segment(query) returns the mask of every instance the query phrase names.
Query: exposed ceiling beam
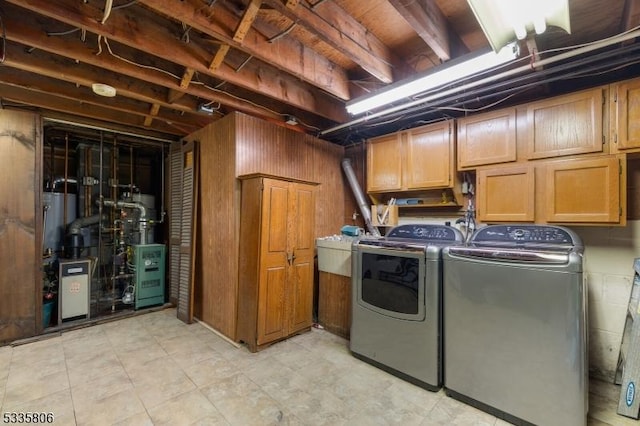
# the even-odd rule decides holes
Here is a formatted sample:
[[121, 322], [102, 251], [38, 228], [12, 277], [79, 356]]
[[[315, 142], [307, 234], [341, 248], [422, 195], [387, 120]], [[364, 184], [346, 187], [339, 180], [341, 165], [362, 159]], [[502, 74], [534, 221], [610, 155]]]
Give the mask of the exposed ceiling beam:
[[196, 130], [213, 121], [213, 117], [205, 116], [198, 114], [183, 114], [177, 111], [165, 109], [159, 110], [154, 113], [149, 111], [149, 104], [119, 96], [112, 98], [106, 98], [94, 94], [87, 88], [41, 75], [37, 75], [19, 68], [14, 68], [7, 63], [0, 75], [0, 82], [14, 86], [19, 86], [44, 93], [50, 94], [80, 103], [105, 107], [121, 112], [127, 115], [135, 115], [145, 118], [156, 118], [158, 122], [170, 124], [177, 122], [182, 122], [185, 128]]
[[439, 8], [435, 0], [415, 0], [411, 1], [401, 0], [389, 0], [389, 2], [405, 19], [442, 61], [448, 60], [451, 58], [449, 42], [449, 36], [447, 24], [447, 19]]
[[[271, 105], [267, 103], [269, 109], [265, 109], [227, 94], [222, 91], [213, 91], [201, 85], [190, 84], [185, 90], [180, 87], [180, 79], [172, 77], [166, 73], [157, 70], [140, 67], [114, 57], [105, 52], [97, 56], [95, 47], [84, 42], [78, 37], [50, 37], [46, 34], [47, 28], [35, 17], [31, 13], [6, 3], [3, 8], [12, 19], [5, 21], [7, 38], [13, 41], [87, 64], [114, 71], [120, 74], [145, 81], [169, 89], [168, 102], [173, 104], [172, 91], [186, 93], [213, 102], [218, 102], [229, 107], [255, 116], [277, 120], [282, 118], [281, 114], [270, 110], [278, 110], [274, 100]], [[317, 125], [309, 114], [306, 119], [310, 124]]]
[[[136, 115], [127, 115], [112, 109], [100, 106], [88, 104], [63, 98], [45, 93], [12, 86], [4, 83], [0, 83], [0, 91], [3, 102], [10, 101], [45, 109], [62, 112], [73, 115], [117, 123], [133, 127], [145, 129], [144, 122], [144, 118]], [[171, 126], [164, 123], [158, 123], [154, 130], [179, 136], [183, 136], [190, 133], [190, 129], [182, 127], [178, 122]]]
[[268, 37], [255, 29], [249, 29], [241, 43], [233, 39], [240, 19], [223, 5], [216, 5], [215, 13], [211, 14], [210, 9], [198, 1], [191, 0], [176, 2], [169, 0], [138, 0], [142, 4], [159, 13], [165, 13], [170, 9], [172, 18], [183, 22], [197, 30], [223, 43], [242, 51], [293, 75], [304, 81], [317, 87], [343, 100], [349, 99], [348, 77], [346, 71], [313, 50], [292, 38], [282, 38], [274, 43], [269, 42]]
[[197, 100], [190, 98], [184, 98], [177, 102], [170, 104], [165, 100], [164, 91], [139, 80], [127, 78], [116, 73], [110, 72], [82, 63], [74, 63], [67, 59], [54, 56], [48, 53], [38, 50], [28, 53], [16, 45], [12, 43], [7, 45], [7, 55], [3, 64], [16, 68], [90, 88], [96, 82], [107, 84], [115, 88], [119, 95], [151, 104], [157, 103], [170, 109], [174, 109], [186, 113], [195, 113], [197, 108]]
[[[87, 30], [161, 58], [167, 59], [186, 67], [190, 67], [202, 73], [209, 73], [206, 57], [210, 55], [207, 50], [193, 42], [186, 44], [179, 41], [166, 25], [162, 26], [150, 20], [143, 21], [126, 13], [113, 13], [105, 24], [100, 24], [99, 19], [103, 15], [101, 10], [89, 4], [72, 0], [57, 0], [53, 2], [46, 0], [6, 0], [9, 2], [74, 26]], [[346, 115], [343, 104], [328, 95], [304, 85], [296, 78], [280, 72], [267, 65], [250, 64], [239, 72], [226, 64], [222, 64], [217, 73], [217, 77], [236, 85], [330, 119], [339, 122], [345, 121]], [[174, 12], [175, 7], [169, 7], [165, 9]], [[169, 2], [174, 5], [182, 2]]]
[[394, 59], [389, 48], [383, 44], [345, 11], [333, 2], [327, 3], [313, 10], [303, 3], [294, 8], [289, 7], [280, 0], [264, 0], [267, 4], [294, 22], [302, 26], [308, 31], [343, 54], [381, 82], [390, 83], [394, 81], [393, 68]]

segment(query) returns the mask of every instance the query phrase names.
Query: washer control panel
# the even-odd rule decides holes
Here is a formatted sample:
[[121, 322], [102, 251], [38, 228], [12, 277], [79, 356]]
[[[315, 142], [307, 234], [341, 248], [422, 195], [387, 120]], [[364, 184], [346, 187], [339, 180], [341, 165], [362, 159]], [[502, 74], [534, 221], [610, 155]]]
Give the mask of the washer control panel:
[[561, 227], [553, 226], [529, 225], [518, 225], [514, 226], [506, 225], [493, 225], [482, 228], [476, 232], [471, 241], [477, 243], [489, 242], [520, 243], [538, 243], [560, 245], [573, 245], [574, 241], [569, 231]]

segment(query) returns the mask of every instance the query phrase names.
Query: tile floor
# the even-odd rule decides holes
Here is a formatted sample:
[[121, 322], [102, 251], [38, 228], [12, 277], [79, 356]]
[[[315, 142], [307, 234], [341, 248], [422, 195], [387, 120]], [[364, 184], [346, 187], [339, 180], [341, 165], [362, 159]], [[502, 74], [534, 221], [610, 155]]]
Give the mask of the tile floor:
[[[243, 347], [237, 348], [198, 323], [187, 325], [177, 320], [173, 308], [63, 333], [48, 339], [17, 346], [0, 346], [0, 412], [54, 412], [56, 425], [263, 425], [278, 424], [301, 425], [507, 425], [503, 421], [445, 396], [442, 391], [435, 393], [421, 389], [358, 360], [350, 355], [346, 341], [325, 331], [316, 329], [276, 344], [257, 354], [251, 354]], [[639, 425], [637, 421], [615, 415], [619, 388], [600, 382], [591, 382], [589, 425]]]

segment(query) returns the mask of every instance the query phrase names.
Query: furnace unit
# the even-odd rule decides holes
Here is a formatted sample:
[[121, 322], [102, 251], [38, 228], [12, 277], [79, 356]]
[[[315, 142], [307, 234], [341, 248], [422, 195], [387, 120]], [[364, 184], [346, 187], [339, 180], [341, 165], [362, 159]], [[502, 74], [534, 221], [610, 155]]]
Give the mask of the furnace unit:
[[89, 318], [90, 314], [89, 305], [90, 307], [90, 268], [91, 262], [87, 259], [82, 260], [75, 259], [71, 260], [60, 260], [59, 264], [60, 284], [59, 292], [58, 323], [68, 320], [83, 318]]
[[146, 244], [144, 245], [133, 245], [133, 263], [135, 270], [135, 310], [141, 308], [154, 305], [164, 304], [165, 294], [165, 246], [160, 244]]

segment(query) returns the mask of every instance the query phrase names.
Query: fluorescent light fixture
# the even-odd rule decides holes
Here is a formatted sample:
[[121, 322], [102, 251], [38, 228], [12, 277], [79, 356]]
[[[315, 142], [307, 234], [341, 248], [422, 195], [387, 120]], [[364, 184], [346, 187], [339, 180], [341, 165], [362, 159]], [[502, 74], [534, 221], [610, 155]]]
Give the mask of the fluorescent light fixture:
[[510, 45], [504, 47], [498, 54], [492, 51], [479, 55], [473, 55], [471, 59], [459, 58], [441, 66], [435, 68], [425, 75], [407, 82], [399, 82], [381, 90], [348, 103], [346, 107], [348, 112], [353, 115], [357, 115], [402, 99], [445, 85], [506, 63], [516, 58], [518, 54], [517, 45]]
[[536, 34], [542, 34], [548, 26], [556, 26], [569, 33], [571, 32], [568, 0], [467, 0], [474, 14], [494, 51], [498, 51], [504, 46], [516, 39], [523, 40], [529, 32], [534, 30]]

